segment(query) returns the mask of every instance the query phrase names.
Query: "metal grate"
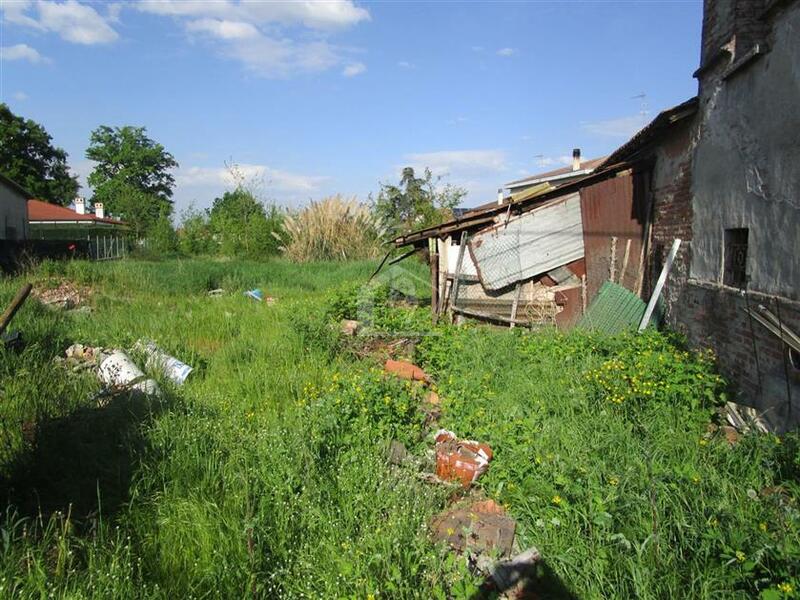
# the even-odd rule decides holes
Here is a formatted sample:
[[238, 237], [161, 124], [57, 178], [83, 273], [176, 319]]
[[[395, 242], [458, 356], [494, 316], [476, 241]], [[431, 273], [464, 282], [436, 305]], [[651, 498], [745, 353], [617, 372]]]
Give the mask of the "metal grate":
[[728, 286], [742, 288], [746, 287], [747, 277], [748, 228], [737, 228], [735, 229], [726, 229], [724, 240], [724, 266], [723, 283]]

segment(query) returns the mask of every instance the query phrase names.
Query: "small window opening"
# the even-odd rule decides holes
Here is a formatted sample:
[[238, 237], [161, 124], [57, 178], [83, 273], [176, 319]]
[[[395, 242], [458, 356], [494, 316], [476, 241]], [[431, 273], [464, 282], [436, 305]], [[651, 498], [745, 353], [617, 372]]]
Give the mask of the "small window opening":
[[724, 236], [724, 266], [723, 283], [731, 287], [744, 288], [747, 282], [747, 274], [746, 270], [748, 245], [748, 228], [736, 228], [734, 229], [726, 229]]

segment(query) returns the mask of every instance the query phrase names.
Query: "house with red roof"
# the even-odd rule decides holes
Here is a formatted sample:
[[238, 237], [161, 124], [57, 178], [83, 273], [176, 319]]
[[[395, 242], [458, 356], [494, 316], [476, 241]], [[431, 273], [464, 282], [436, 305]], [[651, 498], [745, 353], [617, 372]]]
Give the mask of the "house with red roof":
[[81, 198], [77, 198], [73, 209], [30, 198], [27, 203], [29, 240], [40, 245], [44, 244], [56, 250], [62, 247], [73, 253], [87, 254], [92, 258], [99, 259], [118, 258], [127, 254], [127, 240], [130, 228], [122, 221], [105, 215], [104, 206], [100, 203], [95, 203], [93, 212], [88, 211], [85, 201]]

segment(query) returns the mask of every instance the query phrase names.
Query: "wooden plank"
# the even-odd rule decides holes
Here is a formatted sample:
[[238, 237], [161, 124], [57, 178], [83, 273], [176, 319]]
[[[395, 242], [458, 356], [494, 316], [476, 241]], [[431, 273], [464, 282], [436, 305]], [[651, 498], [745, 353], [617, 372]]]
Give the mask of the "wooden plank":
[[439, 302], [439, 253], [431, 253], [430, 258], [431, 286], [431, 305], [432, 317], [434, 324], [436, 323], [438, 314]]
[[518, 307], [519, 302], [521, 293], [522, 286], [520, 282], [517, 282], [516, 287], [515, 294], [512, 306], [511, 315], [511, 319], [510, 328], [514, 328], [516, 320]]
[[609, 278], [611, 282], [616, 282], [616, 259], [617, 237], [612, 235], [611, 240], [610, 262], [609, 267]]
[[528, 326], [531, 324], [526, 321], [499, 316], [461, 308], [460, 308], [454, 306], [450, 309], [455, 313], [463, 316], [476, 318], [508, 324], [514, 324], [524, 326]]
[[451, 310], [455, 308], [456, 309], [460, 284], [460, 277], [466, 245], [467, 232], [465, 231], [461, 233], [459, 252], [452, 286], [451, 297]]
[[624, 287], [624, 278], [629, 260], [632, 239], [628, 238], [626, 242], [626, 245], [623, 258], [623, 262], [619, 277], [618, 283]]
[[4, 313], [0, 317], [0, 334], [3, 333], [19, 309], [24, 303], [31, 291], [33, 286], [29, 283], [26, 283], [17, 293]]
[[648, 325], [657, 302], [660, 296], [668, 275], [681, 244], [681, 239], [675, 239], [672, 246], [664, 266], [660, 274], [644, 315], [638, 329], [639, 332], [643, 331]]

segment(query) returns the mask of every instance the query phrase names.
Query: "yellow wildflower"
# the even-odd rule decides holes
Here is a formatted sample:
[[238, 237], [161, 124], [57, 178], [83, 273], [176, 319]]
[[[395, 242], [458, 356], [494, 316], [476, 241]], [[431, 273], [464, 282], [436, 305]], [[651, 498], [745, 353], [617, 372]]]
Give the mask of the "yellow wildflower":
[[562, 499], [559, 495], [555, 495], [552, 499], [552, 503], [557, 506], [561, 504], [563, 500]]

